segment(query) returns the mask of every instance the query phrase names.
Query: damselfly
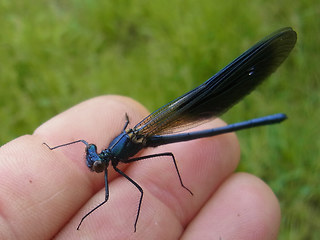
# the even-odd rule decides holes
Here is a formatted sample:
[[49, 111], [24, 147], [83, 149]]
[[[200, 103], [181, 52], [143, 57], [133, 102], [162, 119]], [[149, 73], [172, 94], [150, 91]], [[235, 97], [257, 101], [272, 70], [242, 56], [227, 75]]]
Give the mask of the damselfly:
[[275, 32], [263, 39], [241, 55], [224, 68], [201, 85], [165, 105], [149, 115], [131, 129], [126, 129], [129, 123], [129, 119], [126, 113], [126, 122], [122, 131], [109, 145], [108, 148], [98, 153], [95, 145], [87, 143], [85, 140], [79, 140], [67, 143], [57, 146], [51, 148], [46, 144], [51, 150], [80, 142], [86, 145], [86, 163], [90, 170], [100, 173], [104, 171], [105, 177], [105, 200], [85, 215], [81, 220], [77, 228], [78, 230], [84, 219], [97, 209], [107, 202], [109, 197], [108, 178], [108, 167], [110, 163], [115, 171], [122, 175], [134, 185], [140, 192], [140, 197], [137, 214], [134, 224], [134, 231], [136, 231], [136, 227], [139, 217], [143, 196], [143, 190], [138, 184], [116, 166], [120, 163], [130, 163], [144, 159], [165, 156], [172, 158], [181, 186], [192, 194], [192, 192], [184, 185], [177, 166], [173, 153], [162, 153], [139, 157], [132, 157], [136, 154], [143, 148], [154, 147], [167, 144], [192, 140], [259, 126], [278, 123], [286, 119], [286, 115], [280, 113], [233, 124], [218, 128], [179, 134], [178, 132], [194, 127], [222, 114], [248, 94], [267, 77], [276, 70], [287, 57], [293, 48], [296, 42], [297, 36], [295, 31], [288, 27], [279, 30]]

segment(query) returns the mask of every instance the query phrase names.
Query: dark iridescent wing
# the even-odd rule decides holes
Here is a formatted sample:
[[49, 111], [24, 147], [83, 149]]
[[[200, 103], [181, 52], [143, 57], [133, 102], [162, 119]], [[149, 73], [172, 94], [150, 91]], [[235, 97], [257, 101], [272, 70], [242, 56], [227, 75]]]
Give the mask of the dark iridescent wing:
[[267, 77], [276, 70], [287, 57], [295, 45], [297, 37], [296, 32], [289, 28], [284, 28], [275, 32], [263, 39], [241, 55], [224, 68], [201, 85], [171, 102], [152, 113], [135, 126], [138, 135], [147, 137], [153, 135], [161, 135], [181, 131], [202, 123], [207, 120], [222, 114], [248, 94]]

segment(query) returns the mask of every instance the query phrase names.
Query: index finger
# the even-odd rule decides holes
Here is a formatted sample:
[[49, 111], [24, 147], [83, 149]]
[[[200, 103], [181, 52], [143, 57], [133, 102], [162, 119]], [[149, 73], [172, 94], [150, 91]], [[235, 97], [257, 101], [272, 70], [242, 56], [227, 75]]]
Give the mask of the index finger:
[[[7, 227], [15, 235], [35, 237], [50, 238], [62, 228], [65, 230], [59, 235], [63, 238], [78, 235], [94, 237], [100, 236], [121, 237], [127, 237], [133, 234], [133, 225], [137, 208], [138, 194], [133, 195], [132, 186], [122, 178], [109, 184], [112, 196], [108, 203], [108, 207], [95, 212], [78, 233], [75, 229], [82, 216], [103, 200], [104, 196], [104, 187], [103, 175], [91, 173], [87, 168], [84, 162], [84, 147], [78, 144], [50, 152], [41, 142], [45, 142], [52, 146], [80, 139], [97, 144], [99, 150], [104, 149], [113, 138], [119, 134], [125, 122], [125, 112], [129, 115], [132, 127], [147, 114], [146, 110], [135, 102], [127, 98], [111, 96], [92, 99], [72, 108], [47, 122], [38, 128], [33, 136], [25, 136], [5, 146], [4, 156], [14, 165], [1, 169], [9, 175], [8, 184], [4, 184], [4, 190], [11, 193], [3, 195], [4, 202], [9, 206], [3, 211], [7, 217]], [[131, 177], [143, 187], [145, 191], [141, 215], [138, 225], [138, 233], [133, 237], [150, 236], [151, 232], [157, 236], [163, 234], [179, 236], [184, 226], [198, 210], [222, 180], [233, 171], [237, 163], [238, 147], [233, 135], [228, 134], [211, 139], [204, 139], [181, 144], [173, 144], [155, 149], [147, 149], [139, 154], [147, 155], [155, 152], [172, 151], [178, 160], [178, 166], [185, 184], [196, 194], [193, 198], [179, 185], [171, 160], [159, 159], [131, 165], [126, 172]], [[75, 213], [93, 196], [94, 196], [76, 216]], [[21, 166], [24, 171], [16, 171], [17, 166]], [[163, 229], [169, 227], [170, 231], [164, 232]], [[114, 178], [112, 171], [109, 180]], [[210, 123], [212, 128], [217, 123]], [[194, 162], [194, 157], [201, 160]], [[15, 208], [20, 204], [22, 208]], [[20, 196], [16, 197], [18, 191]]]

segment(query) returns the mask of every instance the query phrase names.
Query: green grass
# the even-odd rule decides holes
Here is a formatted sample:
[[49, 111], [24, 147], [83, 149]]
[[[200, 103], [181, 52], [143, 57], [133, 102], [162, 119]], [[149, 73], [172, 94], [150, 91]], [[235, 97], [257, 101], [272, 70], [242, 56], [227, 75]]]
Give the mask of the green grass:
[[283, 111], [288, 114], [289, 120], [280, 125], [245, 131], [238, 134], [242, 149], [242, 160], [239, 170], [256, 174], [268, 183], [278, 196], [282, 207], [283, 217], [279, 239], [320, 239], [320, 189], [319, 185], [320, 155], [320, 109], [320, 70], [319, 65], [320, 47], [320, 20], [319, 16], [320, 2], [316, 0], [284, 1], [188, 1], [176, 0], [154, 1], [57, 1], [11, 1], [1, 0], [0, 5], [0, 94], [1, 144], [21, 135], [31, 133], [39, 125], [56, 114], [83, 100], [102, 94], [118, 94], [130, 96], [145, 104], [152, 111], [201, 83], [260, 39], [277, 29], [286, 26], [292, 26], [298, 33], [298, 43], [290, 57], [276, 73], [253, 93], [223, 117], [229, 123]]

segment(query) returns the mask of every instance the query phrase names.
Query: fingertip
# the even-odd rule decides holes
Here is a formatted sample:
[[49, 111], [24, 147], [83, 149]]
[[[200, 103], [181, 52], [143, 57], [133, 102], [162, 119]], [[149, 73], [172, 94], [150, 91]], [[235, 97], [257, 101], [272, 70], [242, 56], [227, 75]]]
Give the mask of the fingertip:
[[277, 239], [277, 235], [279, 230], [281, 214], [279, 203], [276, 197], [268, 185], [258, 178], [252, 175], [245, 173], [236, 173], [229, 178], [220, 186], [218, 190], [201, 210], [199, 214], [189, 226], [186, 232], [184, 239], [201, 239], [207, 236], [217, 236], [223, 239]]

